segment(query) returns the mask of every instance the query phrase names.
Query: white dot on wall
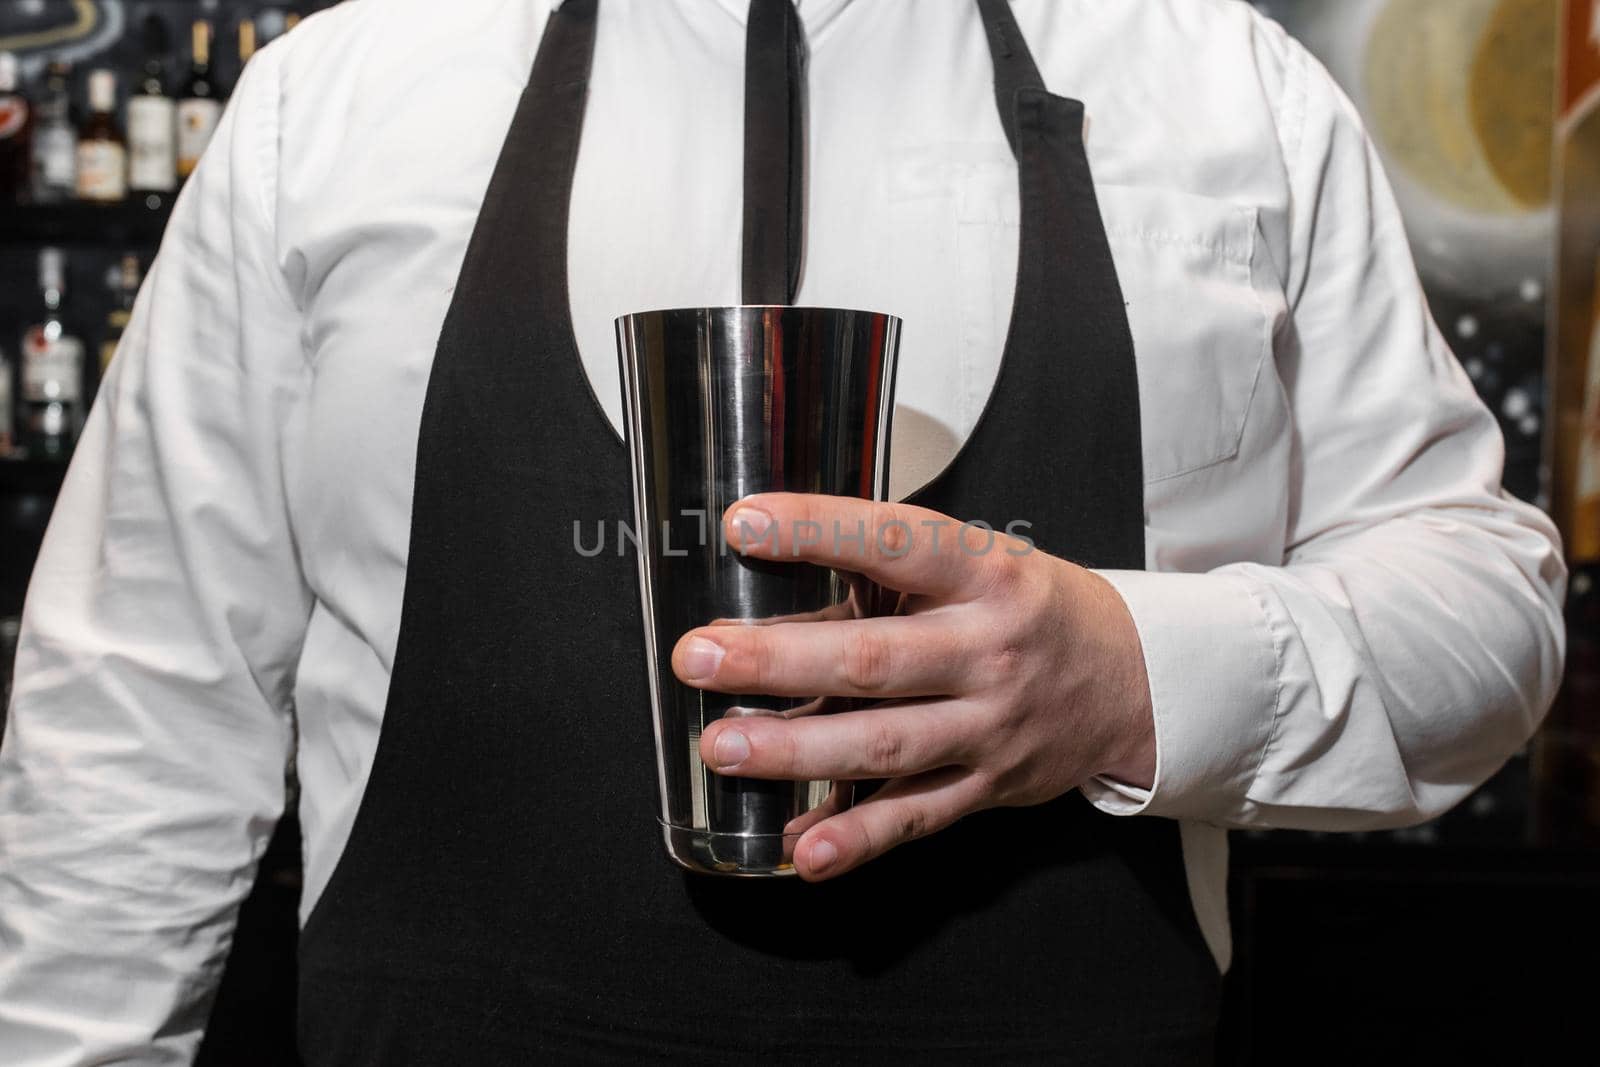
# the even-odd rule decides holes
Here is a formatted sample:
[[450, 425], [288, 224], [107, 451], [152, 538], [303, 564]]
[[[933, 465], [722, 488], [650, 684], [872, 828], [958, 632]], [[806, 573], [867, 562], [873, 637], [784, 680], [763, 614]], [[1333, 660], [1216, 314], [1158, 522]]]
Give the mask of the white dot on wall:
[[1529, 303], [1535, 303], [1541, 300], [1544, 294], [1543, 286], [1539, 280], [1534, 278], [1528, 278], [1523, 281], [1519, 288], [1519, 293], [1522, 299]]
[[1475, 316], [1469, 315], [1463, 315], [1458, 319], [1455, 327], [1457, 335], [1464, 339], [1471, 339], [1479, 333], [1479, 323]]
[[1465, 361], [1464, 367], [1469, 377], [1475, 381], [1482, 377], [1485, 369], [1484, 363], [1480, 358], [1472, 357]]
[[1541, 421], [1537, 415], [1529, 414], [1522, 419], [1519, 424], [1519, 428], [1524, 435], [1530, 437], [1537, 435], [1541, 427]]
[[1520, 419], [1529, 414], [1531, 407], [1531, 399], [1525, 391], [1516, 387], [1507, 391], [1502, 404], [1502, 412], [1509, 419]]

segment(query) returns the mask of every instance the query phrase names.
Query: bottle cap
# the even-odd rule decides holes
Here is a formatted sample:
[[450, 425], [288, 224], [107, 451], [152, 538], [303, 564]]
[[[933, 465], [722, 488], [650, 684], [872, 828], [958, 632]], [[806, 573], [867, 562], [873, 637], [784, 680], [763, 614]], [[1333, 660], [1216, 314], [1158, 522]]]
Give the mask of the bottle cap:
[[96, 69], [90, 73], [88, 82], [90, 105], [93, 110], [101, 112], [108, 112], [114, 109], [116, 97], [116, 76], [114, 71], [103, 69]]
[[18, 81], [19, 63], [15, 54], [7, 51], [0, 51], [0, 93], [14, 92], [17, 88]]

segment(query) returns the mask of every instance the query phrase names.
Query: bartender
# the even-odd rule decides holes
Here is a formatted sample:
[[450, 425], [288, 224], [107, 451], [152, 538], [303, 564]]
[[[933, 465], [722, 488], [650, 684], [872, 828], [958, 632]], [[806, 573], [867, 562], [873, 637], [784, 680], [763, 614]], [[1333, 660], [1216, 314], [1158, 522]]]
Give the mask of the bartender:
[[[28, 596], [10, 727], [0, 754], [0, 1056], [9, 1064], [177, 1063], [194, 1053], [241, 900], [297, 770], [305, 855], [299, 1041], [309, 1065], [698, 1060], [1207, 1064], [1228, 946], [1226, 827], [1369, 829], [1427, 820], [1466, 796], [1536, 729], [1560, 675], [1562, 562], [1549, 521], [1501, 491], [1502, 439], [1429, 317], [1393, 200], [1354, 111], [1315, 60], [1247, 5], [1216, 0], [799, 0], [354, 0], [311, 18], [250, 63], [212, 147], [182, 196], [69, 473]], [[701, 740], [709, 766], [745, 777], [886, 780], [867, 801], [814, 824], [797, 843], [797, 880], [712, 879], [673, 868], [660, 849], [634, 560], [573, 551], [571, 523], [631, 516], [611, 320], [624, 312], [744, 301], [875, 308], [904, 318], [890, 504], [776, 494], [742, 501], [725, 520], [749, 553], [856, 569], [909, 596], [903, 617], [693, 630], [672, 652], [679, 678], [709, 691], [871, 696], [880, 703], [827, 718], [719, 722]], [[1034, 552], [936, 551], [940, 521], [1027, 519]], [[880, 530], [868, 543], [792, 545], [794, 522]]]

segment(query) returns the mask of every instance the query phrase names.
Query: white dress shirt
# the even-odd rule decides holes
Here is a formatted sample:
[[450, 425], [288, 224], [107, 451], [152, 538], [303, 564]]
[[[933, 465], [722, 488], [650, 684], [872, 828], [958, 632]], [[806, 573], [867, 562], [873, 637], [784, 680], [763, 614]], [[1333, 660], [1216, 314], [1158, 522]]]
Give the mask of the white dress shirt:
[[[310, 19], [251, 61], [204, 163], [184, 191], [69, 472], [29, 591], [8, 735], [0, 752], [0, 1058], [12, 1065], [183, 1061], [192, 1054], [254, 865], [285, 802], [285, 769], [297, 759], [309, 910], [344, 847], [379, 733], [399, 626], [420, 410], [438, 335], [477, 212], [544, 25], [551, 0], [354, 0]], [[1554, 693], [1563, 654], [1558, 606], [1565, 577], [1555, 531], [1541, 513], [1501, 493], [1502, 439], [1428, 315], [1393, 200], [1357, 116], [1321, 67], [1271, 22], [1229, 0], [1015, 0], [1015, 11], [1050, 90], [1086, 101], [1088, 150], [1134, 336], [1142, 407], [1148, 573], [1110, 573], [1144, 640], [1160, 757], [1153, 790], [1086, 786], [1103, 810], [1181, 818], [1191, 892], [1206, 938], [1226, 966], [1225, 826], [1370, 828], [1427, 819], [1461, 799], [1531, 735]], [[800, 0], [809, 46], [808, 234], [799, 302], [886, 310], [904, 318], [892, 490], [903, 496], [936, 475], [972, 429], [994, 382], [1014, 288], [1018, 235], [1016, 169], [996, 114], [988, 53], [972, 0]], [[570, 222], [570, 300], [582, 362], [612, 423], [621, 414], [611, 319], [642, 308], [738, 302], [744, 0], [604, 0]], [[1090, 417], [1060, 396], [1060, 418]]]

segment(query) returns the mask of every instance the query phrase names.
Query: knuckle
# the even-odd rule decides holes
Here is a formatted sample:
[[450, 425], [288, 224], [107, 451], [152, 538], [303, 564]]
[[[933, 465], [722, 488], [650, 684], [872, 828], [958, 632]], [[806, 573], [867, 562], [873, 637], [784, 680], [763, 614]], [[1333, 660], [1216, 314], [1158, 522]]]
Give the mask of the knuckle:
[[988, 674], [995, 684], [1003, 684], [1016, 676], [1023, 664], [1024, 656], [1023, 650], [1019, 642], [1012, 640], [1003, 640], [987, 653], [985, 667]]
[[752, 749], [758, 752], [764, 747], [768, 750], [769, 756], [765, 762], [769, 770], [780, 773], [785, 773], [793, 771], [800, 766], [802, 759], [801, 746], [797, 731], [786, 729], [773, 731], [772, 736], [763, 747], [752, 742]]
[[872, 526], [875, 538], [875, 548], [881, 556], [891, 559], [903, 557], [910, 550], [914, 529], [903, 507], [892, 503], [881, 503], [872, 508]]
[[905, 748], [902, 738], [894, 730], [882, 726], [874, 728], [867, 738], [864, 751], [868, 766], [867, 770], [887, 774], [897, 774], [901, 768], [904, 756]]
[[893, 653], [891, 643], [880, 634], [863, 633], [846, 646], [843, 664], [846, 682], [853, 688], [861, 691], [876, 692], [886, 687], [892, 677], [893, 667]]
[[758, 630], [752, 629], [747, 634], [744, 643], [745, 655], [739, 658], [745, 663], [745, 674], [749, 683], [757, 687], [766, 687], [773, 683], [777, 677], [780, 668], [778, 651], [768, 635], [762, 633]]
[[1026, 584], [1023, 579], [1023, 569], [1016, 558], [1002, 551], [991, 550], [977, 557], [974, 561], [982, 582], [988, 591], [1000, 596], [1009, 597], [1026, 589]]
[[863, 859], [874, 857], [889, 847], [888, 843], [879, 841], [870, 820], [863, 820], [857, 823], [855, 830], [855, 835], [857, 842], [857, 856]]
[[803, 523], [823, 523], [828, 516], [830, 505], [812, 494], [790, 494], [785, 499], [793, 504], [794, 517]]
[[908, 807], [900, 812], [897, 817], [897, 840], [910, 841], [926, 836], [932, 830], [931, 821], [926, 811], [917, 807]]

